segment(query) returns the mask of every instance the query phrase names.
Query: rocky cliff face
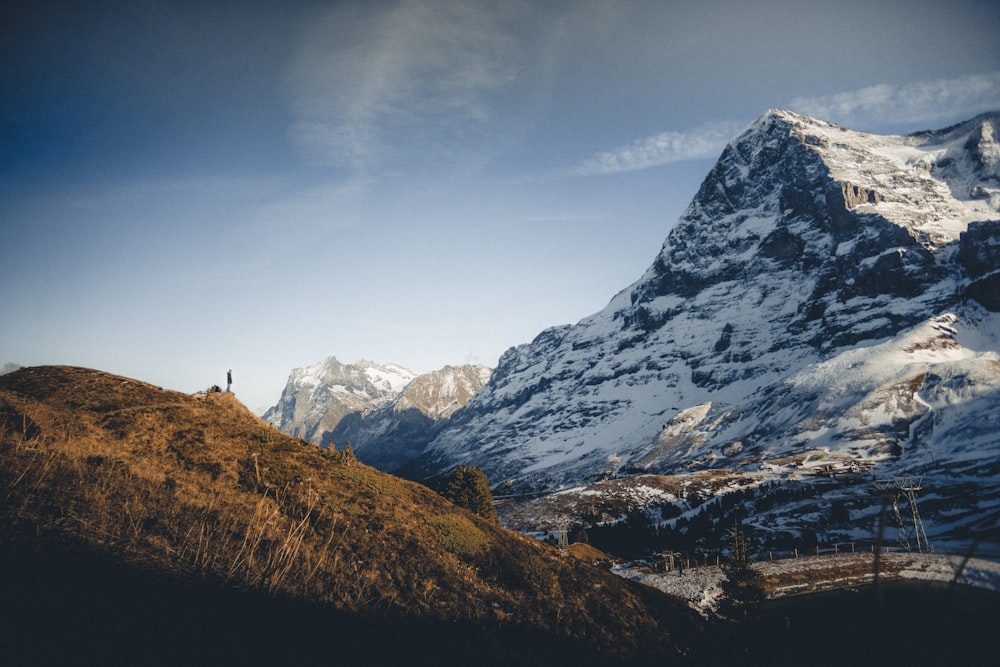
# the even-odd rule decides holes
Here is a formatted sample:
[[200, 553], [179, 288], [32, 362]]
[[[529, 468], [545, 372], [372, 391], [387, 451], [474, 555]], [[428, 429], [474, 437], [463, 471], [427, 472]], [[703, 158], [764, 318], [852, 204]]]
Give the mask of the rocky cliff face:
[[1000, 252], [1000, 114], [986, 115], [947, 129], [908, 136], [874, 136], [783, 111], [771, 111], [729, 144], [643, 277], [617, 295], [605, 309], [571, 326], [554, 328], [504, 354], [489, 384], [449, 421], [418, 463], [425, 474], [465, 461], [484, 468], [493, 483], [516, 489], [549, 489], [635, 472], [674, 473], [723, 468], [775, 474], [826, 466], [877, 470], [878, 474], [949, 469], [953, 484], [985, 476], [1000, 489]]
[[400, 366], [391, 364], [383, 366], [365, 360], [345, 365], [332, 356], [316, 365], [292, 370], [279, 402], [263, 415], [263, 419], [283, 432], [321, 445], [344, 416], [354, 412], [376, 409], [392, 402], [416, 374]]
[[363, 462], [389, 472], [398, 472], [422, 454], [427, 445], [448, 421], [453, 413], [465, 405], [488, 381], [492, 372], [487, 366], [447, 366], [441, 370], [419, 375], [410, 382], [392, 403], [368, 412], [355, 412], [346, 416], [332, 432], [330, 442], [339, 446], [350, 442], [355, 453]]

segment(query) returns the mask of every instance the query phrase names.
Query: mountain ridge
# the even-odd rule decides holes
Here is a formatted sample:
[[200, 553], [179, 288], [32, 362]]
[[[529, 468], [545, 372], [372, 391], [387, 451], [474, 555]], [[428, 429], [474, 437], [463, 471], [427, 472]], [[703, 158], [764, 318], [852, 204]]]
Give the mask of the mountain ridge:
[[293, 369], [278, 402], [264, 413], [263, 419], [285, 433], [321, 445], [344, 416], [354, 412], [362, 412], [379, 408], [395, 400], [402, 390], [417, 374], [397, 364], [382, 365], [363, 359], [351, 364], [343, 364], [333, 355], [314, 365]]
[[427, 445], [448, 422], [452, 415], [485, 386], [492, 374], [492, 370], [484, 366], [449, 366], [439, 370], [419, 375], [406, 385], [391, 403], [371, 410], [354, 412], [344, 416], [324, 440], [323, 445], [332, 446], [350, 443], [355, 454], [365, 462], [387, 472], [396, 473], [403, 469], [413, 460], [420, 457]]
[[[943, 130], [900, 136], [869, 135], [785, 111], [770, 111], [727, 145], [647, 271], [601, 310], [577, 323], [544, 330], [530, 343], [512, 348], [501, 357], [490, 383], [451, 419], [413, 468], [415, 478], [463, 460], [484, 468], [494, 484], [516, 491], [554, 490], [636, 470], [662, 475], [727, 467], [746, 471], [779, 470], [777, 461], [814, 448], [816, 465], [858, 465], [890, 475], [930, 465], [919, 452], [935, 446], [940, 458], [982, 454], [984, 471], [990, 470], [998, 448], [988, 415], [1000, 412], [1000, 329], [996, 318], [1000, 235], [1000, 150], [996, 142], [1000, 114], [990, 113]], [[675, 433], [686, 420], [687, 436]], [[988, 416], [976, 428], [974, 415]]]
[[489, 380], [493, 370], [481, 365], [447, 365], [439, 370], [418, 374], [395, 364], [382, 365], [364, 360], [351, 364], [343, 364], [332, 356], [315, 365], [292, 370], [278, 403], [264, 413], [263, 419], [281, 431], [325, 447], [345, 446], [350, 441], [353, 450], [363, 461], [389, 472], [395, 472], [419, 455], [456, 410], [465, 405]]

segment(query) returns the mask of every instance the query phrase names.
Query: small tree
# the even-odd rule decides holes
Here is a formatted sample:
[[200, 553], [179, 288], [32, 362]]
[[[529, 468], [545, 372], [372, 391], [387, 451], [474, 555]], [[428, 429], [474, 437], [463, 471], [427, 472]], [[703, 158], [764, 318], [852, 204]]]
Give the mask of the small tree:
[[439, 493], [451, 502], [495, 523], [499, 523], [499, 518], [493, 503], [493, 499], [487, 476], [480, 468], [466, 464], [462, 464], [443, 480]]
[[344, 451], [343, 452], [343, 461], [347, 466], [357, 461], [350, 439], [347, 439]]
[[725, 578], [721, 584], [723, 595], [719, 608], [719, 613], [726, 618], [735, 621], [746, 620], [757, 616], [765, 597], [760, 573], [753, 568], [748, 555], [748, 544], [743, 523], [737, 522], [734, 526], [732, 541], [731, 554], [722, 567]]

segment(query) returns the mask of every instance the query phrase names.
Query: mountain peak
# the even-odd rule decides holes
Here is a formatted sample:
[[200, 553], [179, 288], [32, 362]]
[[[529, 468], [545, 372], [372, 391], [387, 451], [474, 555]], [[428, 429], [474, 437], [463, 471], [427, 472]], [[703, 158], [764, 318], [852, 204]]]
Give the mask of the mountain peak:
[[827, 121], [810, 116], [798, 113], [787, 109], [777, 108], [772, 108], [758, 118], [750, 127], [752, 129], [756, 127], [771, 128], [777, 123], [784, 123], [788, 125], [803, 127], [809, 126], [838, 127], [834, 124]]
[[[364, 359], [350, 365], [343, 365], [332, 356], [313, 366], [293, 370], [279, 402], [265, 413], [264, 419], [281, 430], [324, 447], [350, 441], [355, 452], [362, 459], [385, 470], [394, 471], [404, 449], [403, 459], [413, 456], [412, 451], [420, 451], [453, 413], [467, 403], [488, 381], [492, 371], [484, 366], [447, 366], [439, 370], [419, 375], [397, 364], [380, 364]], [[374, 438], [385, 438], [390, 432], [395, 439], [393, 447], [369, 447]]]
[[394, 401], [378, 409], [346, 415], [336, 426], [324, 444], [351, 442], [355, 454], [366, 463], [388, 472], [397, 472], [422, 454], [426, 446], [447, 423], [452, 415], [463, 407], [478, 393], [491, 377], [492, 370], [484, 366], [446, 366], [439, 370], [417, 376], [400, 393]]
[[367, 360], [361, 360], [353, 364], [342, 364], [333, 355], [314, 365], [292, 370], [285, 388], [277, 404], [264, 413], [264, 420], [286, 433], [320, 444], [342, 418], [352, 412], [376, 409], [393, 401], [416, 374], [412, 371], [396, 364], [381, 365]]
[[[947, 417], [940, 397], [952, 391], [979, 393], [1000, 384], [992, 363], [976, 374], [976, 389], [943, 386], [965, 367], [1000, 353], [993, 310], [1000, 284], [1000, 235], [995, 117], [991, 114], [944, 130], [904, 136], [875, 136], [783, 110], [770, 110], [730, 142], [671, 231], [649, 269], [601, 310], [574, 325], [551, 329], [505, 354], [490, 383], [454, 418], [428, 449], [428, 462], [471, 462], [484, 468], [491, 479], [527, 489], [582, 482], [634, 468], [662, 472], [731, 466], [757, 471], [768, 460], [808, 446], [808, 433], [825, 432], [830, 453], [844, 441], [865, 440], [852, 454], [870, 463], [914, 447], [917, 437], [901, 427], [920, 416], [937, 424], [933, 440], [944, 452], [961, 439], [949, 429], [966, 417]], [[870, 414], [871, 392], [884, 399], [915, 386], [908, 399], [887, 409], [898, 426], [849, 433], [839, 411]], [[866, 359], [852, 384], [826, 387], [804, 381], [823, 364], [855, 357]], [[683, 448], [667, 447], [662, 429], [680, 414], [700, 406], [710, 406]], [[932, 324], [947, 318], [956, 334], [944, 341]], [[922, 358], [906, 351], [923, 347], [936, 353]], [[901, 343], [916, 331], [921, 343]]]

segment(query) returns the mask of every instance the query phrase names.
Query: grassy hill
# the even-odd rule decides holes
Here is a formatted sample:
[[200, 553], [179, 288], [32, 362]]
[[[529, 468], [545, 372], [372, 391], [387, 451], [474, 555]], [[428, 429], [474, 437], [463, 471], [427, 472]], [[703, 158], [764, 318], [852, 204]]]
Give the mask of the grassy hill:
[[0, 377], [0, 583], [4, 630], [0, 637], [0, 656], [33, 658], [32, 662], [96, 661], [217, 663], [239, 658], [252, 663], [296, 658], [308, 662], [475, 664], [542, 664], [565, 659], [581, 662], [655, 661], [679, 655], [701, 639], [700, 623], [683, 605], [455, 507], [425, 487], [381, 473], [340, 452], [331, 453], [276, 431], [246, 410], [233, 394], [186, 395], [99, 371], [72, 367], [26, 368]]

